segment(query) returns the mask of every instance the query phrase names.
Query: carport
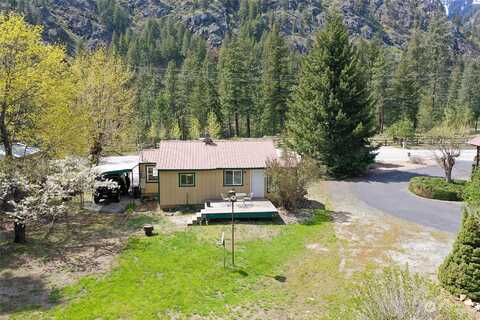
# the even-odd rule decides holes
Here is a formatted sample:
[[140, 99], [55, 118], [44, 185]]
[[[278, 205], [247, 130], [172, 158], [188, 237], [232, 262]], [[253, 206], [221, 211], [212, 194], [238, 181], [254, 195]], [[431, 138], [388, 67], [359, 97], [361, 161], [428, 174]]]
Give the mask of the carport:
[[100, 160], [100, 164], [94, 168], [95, 172], [100, 175], [113, 174], [117, 174], [119, 175], [124, 174], [128, 176], [130, 180], [130, 186], [128, 191], [131, 192], [135, 189], [134, 188], [139, 186], [139, 174], [138, 170], [139, 162], [139, 156], [112, 156], [110, 157], [105, 157]]

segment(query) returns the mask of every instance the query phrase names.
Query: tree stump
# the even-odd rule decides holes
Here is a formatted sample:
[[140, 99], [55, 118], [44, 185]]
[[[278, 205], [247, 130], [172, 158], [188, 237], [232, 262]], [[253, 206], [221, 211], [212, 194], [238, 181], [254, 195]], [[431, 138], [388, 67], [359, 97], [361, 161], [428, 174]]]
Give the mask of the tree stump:
[[144, 228], [145, 235], [149, 237], [152, 236], [153, 236], [153, 232], [154, 228], [153, 225], [147, 224], [148, 225], [144, 225], [143, 230]]
[[19, 222], [14, 222], [14, 243], [25, 243], [26, 241], [26, 227], [25, 223]]

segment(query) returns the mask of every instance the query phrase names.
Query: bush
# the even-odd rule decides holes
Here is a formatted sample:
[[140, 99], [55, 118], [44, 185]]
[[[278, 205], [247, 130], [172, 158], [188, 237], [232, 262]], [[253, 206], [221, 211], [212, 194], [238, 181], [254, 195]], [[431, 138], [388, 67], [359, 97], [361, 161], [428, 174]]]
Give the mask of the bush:
[[352, 290], [351, 295], [344, 308], [330, 315], [330, 319], [357, 320], [378, 320], [393, 319], [416, 320], [429, 320], [434, 319], [441, 320], [470, 319], [460, 309], [448, 300], [439, 287], [419, 275], [410, 273], [408, 269], [404, 270], [397, 268], [386, 268], [379, 273], [369, 272], [362, 274], [358, 282]]
[[412, 122], [406, 118], [403, 119], [398, 121], [393, 124], [388, 128], [387, 129], [387, 135], [394, 140], [398, 140], [400, 143], [404, 140], [413, 139], [415, 136], [415, 130], [414, 126]]
[[312, 160], [299, 160], [294, 154], [287, 153], [279, 160], [268, 161], [267, 165], [266, 174], [268, 178], [268, 198], [277, 206], [281, 206], [288, 210], [296, 209], [305, 200], [305, 196], [307, 193], [307, 184], [316, 177], [317, 168], [316, 163]]
[[463, 194], [466, 183], [466, 181], [460, 180], [456, 180], [450, 183], [447, 183], [444, 178], [432, 177], [415, 177], [410, 180], [409, 189], [412, 193], [425, 198], [440, 200], [451, 201], [463, 201]]
[[453, 250], [440, 267], [439, 272], [439, 280], [446, 289], [455, 294], [464, 294], [473, 299], [480, 300], [480, 197], [480, 170], [476, 170], [472, 178], [471, 182], [468, 183], [464, 194], [467, 207], [464, 212], [461, 229], [454, 244]]
[[470, 212], [467, 208], [464, 212], [461, 229], [454, 244], [453, 250], [440, 267], [439, 272], [439, 279], [441, 283], [446, 289], [455, 294], [465, 294], [470, 298], [476, 300], [480, 300], [480, 216], [476, 212]]

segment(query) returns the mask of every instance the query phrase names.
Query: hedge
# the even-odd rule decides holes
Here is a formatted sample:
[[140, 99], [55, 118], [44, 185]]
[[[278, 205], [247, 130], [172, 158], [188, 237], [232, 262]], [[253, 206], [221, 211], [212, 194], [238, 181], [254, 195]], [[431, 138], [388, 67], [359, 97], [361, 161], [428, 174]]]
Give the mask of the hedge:
[[425, 198], [440, 200], [451, 201], [463, 201], [463, 191], [467, 182], [463, 180], [455, 180], [451, 183], [447, 183], [444, 178], [434, 177], [415, 177], [410, 180], [409, 189], [412, 193]]

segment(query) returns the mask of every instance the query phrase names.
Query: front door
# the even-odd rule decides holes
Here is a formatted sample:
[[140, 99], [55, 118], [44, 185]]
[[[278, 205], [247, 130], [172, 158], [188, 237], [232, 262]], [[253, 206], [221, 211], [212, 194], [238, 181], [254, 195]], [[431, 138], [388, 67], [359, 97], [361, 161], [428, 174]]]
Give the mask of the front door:
[[252, 170], [251, 187], [251, 192], [253, 193], [253, 197], [258, 198], [264, 198], [265, 186], [265, 179], [264, 170]]

